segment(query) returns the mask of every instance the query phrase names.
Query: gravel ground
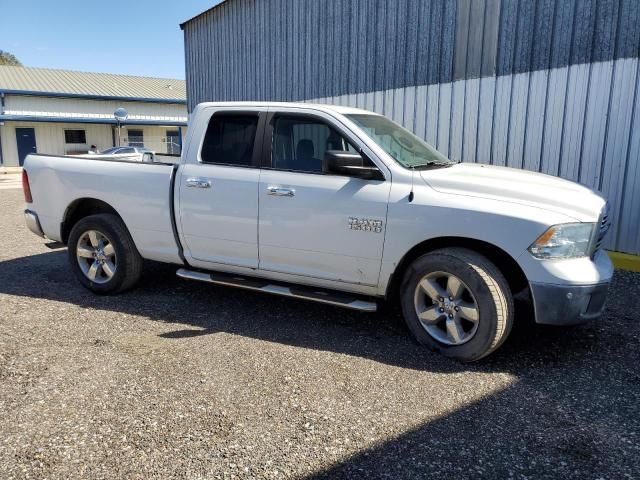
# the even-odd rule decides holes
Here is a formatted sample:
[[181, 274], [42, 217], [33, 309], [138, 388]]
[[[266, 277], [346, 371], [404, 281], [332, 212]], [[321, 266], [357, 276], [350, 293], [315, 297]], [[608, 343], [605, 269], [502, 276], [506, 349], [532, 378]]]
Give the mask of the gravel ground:
[[466, 367], [425, 351], [410, 341], [399, 319], [389, 314], [365, 314], [176, 279], [172, 266], [148, 264], [139, 288], [122, 296], [100, 297], [84, 291], [72, 277], [66, 263], [66, 250], [51, 251], [22, 225], [20, 190], [3, 190], [0, 197], [0, 478], [417, 478], [637, 478], [640, 471], [640, 356], [639, 352], [640, 274], [617, 272], [605, 317], [600, 322], [567, 330], [520, 324], [503, 349], [482, 363]]

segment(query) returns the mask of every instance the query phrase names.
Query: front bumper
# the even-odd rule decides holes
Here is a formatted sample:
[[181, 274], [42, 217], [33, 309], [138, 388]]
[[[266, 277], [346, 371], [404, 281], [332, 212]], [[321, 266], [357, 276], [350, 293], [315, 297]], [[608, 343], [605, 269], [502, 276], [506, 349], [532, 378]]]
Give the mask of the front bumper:
[[24, 211], [25, 222], [30, 231], [39, 236], [44, 238], [45, 236], [43, 231], [37, 214], [28, 209]]
[[540, 283], [530, 283], [536, 322], [540, 324], [557, 325], [574, 325], [597, 319], [603, 314], [609, 283], [609, 282], [592, 285], [578, 286], [559, 285]]

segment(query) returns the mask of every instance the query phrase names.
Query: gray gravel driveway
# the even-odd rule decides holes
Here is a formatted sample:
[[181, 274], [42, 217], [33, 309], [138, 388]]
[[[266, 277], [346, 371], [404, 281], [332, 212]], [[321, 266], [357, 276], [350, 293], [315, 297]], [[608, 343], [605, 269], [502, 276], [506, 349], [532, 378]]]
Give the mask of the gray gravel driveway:
[[640, 274], [617, 272], [605, 318], [595, 324], [565, 329], [519, 325], [505, 347], [482, 363], [466, 367], [425, 351], [410, 340], [398, 318], [388, 313], [362, 314], [321, 305], [184, 281], [175, 277], [175, 267], [149, 263], [139, 288], [121, 296], [99, 297], [85, 291], [67, 269], [66, 250], [50, 250], [22, 225], [22, 193], [18, 190], [1, 190], [0, 201], [0, 478], [445, 478], [637, 478], [640, 470]]

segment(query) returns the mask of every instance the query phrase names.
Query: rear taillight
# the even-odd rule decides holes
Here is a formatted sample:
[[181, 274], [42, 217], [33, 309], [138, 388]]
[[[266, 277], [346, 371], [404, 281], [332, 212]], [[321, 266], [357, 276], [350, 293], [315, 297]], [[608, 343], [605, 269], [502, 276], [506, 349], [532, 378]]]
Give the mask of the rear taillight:
[[22, 174], [22, 183], [23, 191], [26, 203], [33, 203], [32, 195], [31, 193], [27, 171], [23, 169]]

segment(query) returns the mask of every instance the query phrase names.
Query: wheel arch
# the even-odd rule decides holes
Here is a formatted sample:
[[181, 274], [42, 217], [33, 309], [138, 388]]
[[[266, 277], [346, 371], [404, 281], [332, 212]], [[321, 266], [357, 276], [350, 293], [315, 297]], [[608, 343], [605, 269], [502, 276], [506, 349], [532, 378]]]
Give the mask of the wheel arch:
[[94, 198], [85, 197], [77, 199], [68, 205], [64, 213], [63, 219], [60, 227], [61, 239], [64, 244], [68, 242], [69, 235], [74, 225], [80, 220], [90, 215], [105, 213], [113, 214], [122, 220], [122, 218], [116, 210], [111, 205], [104, 201]]
[[454, 247], [460, 247], [469, 249], [485, 256], [496, 266], [505, 277], [511, 290], [514, 295], [524, 290], [528, 292], [529, 284], [524, 272], [514, 258], [504, 250], [488, 242], [472, 238], [471, 237], [439, 237], [423, 241], [413, 247], [404, 255], [392, 274], [386, 289], [385, 298], [393, 302], [398, 300], [399, 291], [405, 271], [414, 260], [427, 253], [441, 248]]

